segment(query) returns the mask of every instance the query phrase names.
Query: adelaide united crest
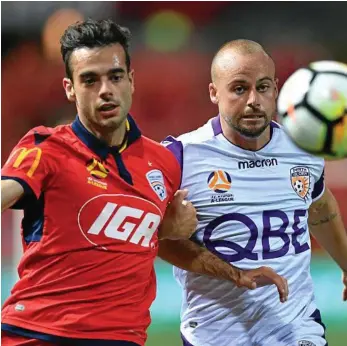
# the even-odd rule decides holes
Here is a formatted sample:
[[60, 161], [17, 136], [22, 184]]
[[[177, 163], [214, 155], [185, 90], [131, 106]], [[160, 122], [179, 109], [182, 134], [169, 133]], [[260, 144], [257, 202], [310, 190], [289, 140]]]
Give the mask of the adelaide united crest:
[[310, 189], [310, 173], [309, 168], [308, 168], [304, 166], [297, 166], [290, 169], [290, 174], [291, 184], [293, 189], [297, 194], [300, 197], [305, 200], [306, 200], [307, 197]]
[[146, 173], [146, 177], [150, 185], [153, 190], [157, 195], [162, 202], [166, 199], [167, 195], [166, 187], [165, 186], [163, 173], [159, 170], [158, 169], [154, 169]]

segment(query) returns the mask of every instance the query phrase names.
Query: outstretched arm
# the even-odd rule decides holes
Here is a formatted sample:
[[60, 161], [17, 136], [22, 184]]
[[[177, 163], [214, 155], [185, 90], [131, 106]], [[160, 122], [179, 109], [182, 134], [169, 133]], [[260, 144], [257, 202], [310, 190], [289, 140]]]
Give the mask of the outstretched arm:
[[1, 212], [2, 212], [9, 208], [17, 202], [24, 194], [24, 190], [21, 184], [20, 185], [17, 181], [10, 179], [6, 180], [2, 180], [1, 183]]
[[279, 293], [281, 302], [286, 302], [288, 294], [288, 287], [287, 280], [280, 276], [268, 267], [262, 267], [252, 270], [242, 270], [227, 263], [206, 249], [187, 239], [177, 240], [164, 239], [159, 242], [159, 251], [158, 255], [164, 260], [182, 269], [193, 272], [198, 274], [205, 275], [234, 282], [239, 287], [246, 287], [250, 289], [254, 289], [261, 286], [276, 284]]
[[342, 220], [337, 202], [330, 190], [327, 187], [321, 198], [320, 198], [311, 205], [309, 209], [309, 216], [308, 221], [311, 233], [316, 238], [318, 242], [331, 256], [344, 272], [343, 276], [344, 284], [343, 300], [347, 301], [347, 234]]
[[[236, 283], [240, 282], [242, 270], [230, 265], [219, 258], [205, 248], [201, 247], [197, 244], [189, 240], [178, 240], [174, 241], [165, 239], [160, 241], [159, 246], [159, 251], [158, 255], [164, 260], [182, 269], [199, 274], [206, 275], [218, 278], [232, 281]], [[250, 288], [255, 288], [255, 283], [248, 282]]]
[[199, 274], [227, 280], [234, 282], [239, 287], [246, 287], [250, 289], [255, 289], [256, 287], [275, 284], [279, 293], [281, 302], [286, 302], [288, 294], [288, 287], [287, 280], [276, 273], [269, 267], [262, 267], [252, 270], [242, 270], [227, 263], [211, 252], [195, 243], [189, 239], [196, 229], [198, 223], [195, 209], [191, 202], [185, 200], [188, 190], [178, 190], [173, 199], [167, 208], [158, 233], [159, 239], [159, 250], [158, 255], [164, 260], [182, 269]]

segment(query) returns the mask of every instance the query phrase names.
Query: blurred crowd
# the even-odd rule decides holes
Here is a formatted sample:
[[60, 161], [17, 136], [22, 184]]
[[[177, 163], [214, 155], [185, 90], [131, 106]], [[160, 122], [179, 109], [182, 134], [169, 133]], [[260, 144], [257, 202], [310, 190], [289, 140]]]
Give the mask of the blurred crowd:
[[[298, 68], [312, 61], [330, 59], [347, 62], [347, 32], [345, 24], [347, 9], [347, 2], [159, 2], [68, 2], [2, 2], [2, 132], [1, 151], [3, 164], [11, 149], [30, 128], [39, 125], [53, 126], [71, 121], [76, 115], [75, 107], [66, 100], [62, 85], [64, 69], [60, 54], [59, 38], [68, 25], [85, 18], [112, 18], [120, 24], [129, 27], [133, 36], [131, 50], [136, 90], [131, 111], [145, 135], [159, 141], [169, 134], [177, 135], [199, 126], [217, 113], [216, 107], [210, 103], [208, 92], [208, 84], [210, 80], [210, 64], [215, 51], [224, 43], [232, 39], [245, 38], [258, 41], [271, 53], [277, 65], [277, 73], [281, 83]], [[327, 179], [339, 201], [347, 226], [347, 194], [346, 161], [328, 164]]]

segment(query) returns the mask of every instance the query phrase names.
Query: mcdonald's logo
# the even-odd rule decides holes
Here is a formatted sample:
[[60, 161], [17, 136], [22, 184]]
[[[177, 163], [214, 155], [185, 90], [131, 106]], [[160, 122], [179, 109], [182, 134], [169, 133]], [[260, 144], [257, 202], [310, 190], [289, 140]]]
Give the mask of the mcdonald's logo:
[[94, 158], [87, 162], [87, 169], [90, 173], [90, 174], [96, 178], [102, 179], [106, 178], [109, 172], [109, 170], [104, 167], [102, 163], [101, 163]]
[[27, 174], [27, 176], [31, 178], [34, 174], [40, 162], [42, 153], [42, 149], [37, 147], [29, 149], [23, 147], [15, 150], [9, 158], [9, 160], [19, 152], [20, 152], [18, 156], [14, 162], [13, 165], [14, 168], [18, 168], [26, 158], [30, 154], [35, 152], [35, 156], [31, 165], [29, 169], [26, 174]]

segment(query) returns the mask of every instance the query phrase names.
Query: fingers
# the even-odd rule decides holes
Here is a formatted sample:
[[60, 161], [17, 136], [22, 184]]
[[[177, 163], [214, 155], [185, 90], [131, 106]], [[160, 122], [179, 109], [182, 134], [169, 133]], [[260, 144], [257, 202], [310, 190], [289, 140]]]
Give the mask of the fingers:
[[265, 273], [269, 276], [268, 277], [276, 286], [280, 297], [280, 301], [283, 303], [287, 301], [288, 299], [289, 290], [288, 288], [288, 284], [287, 280], [283, 277], [279, 275], [270, 268], [267, 268], [267, 272]]
[[347, 272], [345, 271], [343, 271], [342, 276], [342, 281], [344, 286], [342, 294], [342, 297], [343, 301], [347, 301]]
[[240, 280], [237, 284], [238, 287], [245, 287], [252, 290], [256, 288], [257, 288], [257, 284], [253, 279], [252, 277], [248, 277], [247, 275], [242, 275], [241, 279]]
[[283, 277], [277, 274], [275, 271], [268, 267], [261, 267], [257, 269], [256, 268], [257, 274], [257, 276], [256, 281], [260, 280], [259, 281], [258, 284], [267, 285], [275, 284], [277, 288], [280, 297], [280, 301], [283, 303], [288, 300], [289, 289], [288, 288], [288, 284], [287, 280]]
[[187, 201], [183, 200], [187, 197], [188, 193], [188, 190], [186, 189], [182, 189], [184, 190], [177, 190], [175, 194], [174, 193], [175, 199], [176, 201], [177, 199], [177, 201], [182, 203], [183, 205], [187, 205]]
[[277, 288], [280, 297], [280, 301], [283, 303], [287, 301], [288, 299], [289, 290], [288, 287], [288, 283], [286, 279], [276, 274], [277, 276], [278, 277], [274, 278], [275, 284]]
[[176, 198], [180, 198], [183, 199], [187, 196], [188, 192], [188, 189], [183, 189], [181, 190], [177, 190], [174, 195]]

